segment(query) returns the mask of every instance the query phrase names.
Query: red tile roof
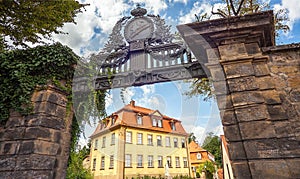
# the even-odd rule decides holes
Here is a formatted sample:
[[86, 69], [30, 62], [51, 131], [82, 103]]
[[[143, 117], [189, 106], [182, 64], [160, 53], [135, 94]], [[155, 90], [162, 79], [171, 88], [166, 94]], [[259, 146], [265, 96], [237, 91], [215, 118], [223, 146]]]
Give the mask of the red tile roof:
[[[102, 133], [103, 132], [112, 130], [115, 127], [120, 126], [124, 126], [142, 129], [168, 133], [172, 133], [187, 136], [188, 135], [184, 129], [180, 121], [174, 118], [169, 117], [165, 115], [162, 115], [158, 110], [154, 110], [138, 106], [131, 102], [131, 103], [125, 106], [121, 109], [117, 111], [110, 116], [103, 120], [101, 121], [108, 121], [107, 124], [101, 123], [99, 123], [96, 129], [92, 135], [91, 138], [98, 134]], [[155, 117], [162, 119], [162, 127], [156, 127], [152, 125], [152, 120], [151, 116], [152, 116], [156, 115], [154, 114], [157, 113], [161, 116]], [[141, 115], [142, 117], [142, 121], [143, 121], [142, 125], [137, 124], [137, 115]], [[170, 123], [171, 123], [174, 122], [176, 130], [172, 130], [171, 127]], [[115, 122], [112, 126], [112, 117], [114, 116], [116, 117]]]
[[199, 146], [196, 142], [192, 141], [192, 142], [188, 144], [189, 151], [192, 152], [201, 152], [208, 151], [204, 149]]

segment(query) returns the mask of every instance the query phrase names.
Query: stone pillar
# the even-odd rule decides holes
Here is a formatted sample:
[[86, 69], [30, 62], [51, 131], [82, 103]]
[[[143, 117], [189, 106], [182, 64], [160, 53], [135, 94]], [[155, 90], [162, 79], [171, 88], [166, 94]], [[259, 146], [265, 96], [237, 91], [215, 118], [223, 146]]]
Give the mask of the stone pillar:
[[35, 91], [32, 97], [32, 100], [34, 107], [33, 113], [27, 116], [23, 116], [16, 112], [11, 112], [10, 117], [4, 126], [0, 126], [0, 178], [6, 179], [13, 178], [54, 178], [58, 179], [65, 178], [69, 154], [70, 142], [71, 137], [70, 130], [73, 114], [72, 110], [67, 108], [67, 94], [52, 86], [47, 86], [47, 88], [39, 91]]
[[[196, 56], [208, 71], [207, 74], [212, 78], [225, 136], [228, 143], [229, 154], [235, 178], [247, 179], [250, 178], [300, 178], [300, 171], [294, 167], [300, 165], [300, 136], [299, 138], [300, 115], [299, 104], [300, 84], [294, 85], [299, 82], [300, 74], [300, 48], [294, 49], [293, 57], [289, 61], [285, 60], [292, 55], [280, 53], [275, 59], [273, 51], [275, 47], [269, 48], [274, 45], [274, 26], [273, 13], [270, 11], [239, 17], [234, 17], [203, 22], [181, 25], [177, 27], [180, 32], [192, 51], [206, 51], [206, 54]], [[282, 78], [292, 83], [282, 83]], [[202, 40], [197, 41], [192, 39], [200, 39], [196, 36], [201, 36]], [[293, 91], [293, 95], [289, 94], [288, 91]], [[278, 86], [279, 82], [284, 84]]]

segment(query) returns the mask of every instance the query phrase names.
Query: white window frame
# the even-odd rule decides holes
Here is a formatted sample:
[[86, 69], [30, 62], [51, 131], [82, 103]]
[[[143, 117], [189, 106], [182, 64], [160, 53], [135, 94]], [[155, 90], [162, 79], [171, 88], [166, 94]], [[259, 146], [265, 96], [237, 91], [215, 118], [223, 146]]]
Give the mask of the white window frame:
[[143, 155], [137, 155], [137, 167], [143, 167]]
[[171, 147], [171, 138], [169, 137], [167, 137], [165, 138], [166, 142], [166, 147]]
[[162, 136], [158, 135], [157, 136], [157, 146], [162, 146]]
[[173, 138], [174, 143], [174, 147], [178, 147], [178, 138]]
[[106, 142], [106, 136], [104, 136], [102, 142], [102, 148], [105, 148]]
[[163, 167], [163, 156], [158, 156], [158, 167], [161, 168]]
[[132, 159], [131, 154], [126, 154], [125, 157], [125, 167], [131, 167], [132, 165], [131, 166], [132, 161], [131, 163]]
[[148, 166], [149, 168], [154, 167], [153, 164], [153, 155], [148, 155]]
[[130, 131], [126, 131], [126, 143], [132, 143], [132, 132]]
[[112, 133], [111, 138], [111, 145], [115, 145], [115, 133]]
[[100, 169], [103, 170], [105, 169], [105, 156], [102, 156], [101, 158], [101, 162]]
[[114, 168], [114, 155], [110, 155], [110, 161], [109, 168], [112, 169]]
[[137, 133], [137, 144], [142, 145], [143, 143], [143, 133]]
[[179, 157], [175, 157], [175, 162], [176, 168], [180, 168], [180, 161]]
[[143, 123], [142, 116], [141, 115], [137, 115], [137, 123], [138, 125], [142, 125]]
[[153, 135], [152, 134], [148, 134], [147, 137], [147, 141], [148, 145], [153, 145]]

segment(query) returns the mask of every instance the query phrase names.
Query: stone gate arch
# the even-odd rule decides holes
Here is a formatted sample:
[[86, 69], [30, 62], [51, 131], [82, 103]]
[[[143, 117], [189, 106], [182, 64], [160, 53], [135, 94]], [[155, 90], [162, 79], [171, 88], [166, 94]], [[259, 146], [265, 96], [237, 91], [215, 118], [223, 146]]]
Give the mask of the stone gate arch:
[[[126, 23], [125, 37], [129, 44], [117, 43], [108, 44], [105, 51], [110, 54], [102, 53], [97, 56], [108, 60], [100, 63], [99, 70], [103, 75], [95, 77], [95, 89], [104, 89], [135, 85], [135, 86], [165, 81], [208, 76], [212, 77], [230, 154], [235, 178], [300, 178], [300, 172], [300, 113], [300, 44], [295, 44], [280, 46], [274, 46], [274, 21], [272, 11], [255, 14], [176, 26], [185, 42], [196, 57], [196, 62], [191, 59], [186, 48], [180, 44], [171, 43], [167, 27], [159, 16], [148, 16], [144, 19], [145, 11], [141, 8], [137, 8], [133, 14], [134, 18], [130, 20], [126, 17], [120, 20], [115, 27], [115, 33], [111, 36], [116, 41], [120, 40], [119, 29]], [[65, 174], [70, 136], [70, 126], [65, 124], [64, 117], [66, 113], [66, 95], [58, 89], [50, 87], [36, 94], [32, 98], [35, 105], [35, 114], [25, 117], [12, 113], [6, 127], [1, 129], [0, 162], [0, 178], [18, 177], [63, 178]], [[84, 78], [75, 80], [74, 91], [85, 89]], [[146, 54], [149, 53], [158, 58], [167, 57], [165, 62], [157, 62]], [[122, 75], [112, 73], [112, 78], [107, 78], [107, 69], [112, 69]], [[134, 23], [147, 24], [139, 29], [132, 29]], [[126, 65], [129, 55], [133, 62]], [[114, 56], [109, 56], [113, 52]], [[159, 32], [155, 34], [155, 30]]]

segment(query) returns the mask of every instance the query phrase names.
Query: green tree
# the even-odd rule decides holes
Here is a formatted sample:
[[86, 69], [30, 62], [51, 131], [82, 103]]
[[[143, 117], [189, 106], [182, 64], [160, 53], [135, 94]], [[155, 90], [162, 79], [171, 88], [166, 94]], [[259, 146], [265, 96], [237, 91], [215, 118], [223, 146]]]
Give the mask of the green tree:
[[196, 139], [196, 135], [195, 137], [194, 133], [190, 133], [188, 139], [188, 143], [191, 143], [193, 140], [195, 143]]
[[213, 134], [214, 133], [209, 133], [207, 137], [205, 139], [203, 143], [202, 148], [207, 150], [208, 151], [212, 154], [214, 155], [216, 164], [217, 164], [219, 168], [222, 164], [221, 149], [221, 143], [219, 137]]
[[213, 175], [216, 171], [216, 169], [213, 163], [209, 161], [205, 161], [204, 163], [200, 164], [200, 165], [197, 172], [200, 174], [203, 172], [205, 172], [206, 178], [209, 179], [213, 179]]
[[49, 39], [51, 39], [51, 33], [63, 33], [59, 28], [63, 26], [66, 22], [75, 23], [74, 18], [77, 13], [81, 12], [81, 8], [82, 8], [88, 4], [81, 4], [74, 0], [57, 0], [53, 1], [37, 0], [0, 0], [0, 50], [6, 49], [8, 45], [6, 39], [10, 38], [15, 46], [19, 45], [24, 46], [28, 46], [24, 42], [38, 43], [42, 43], [42, 37]]

